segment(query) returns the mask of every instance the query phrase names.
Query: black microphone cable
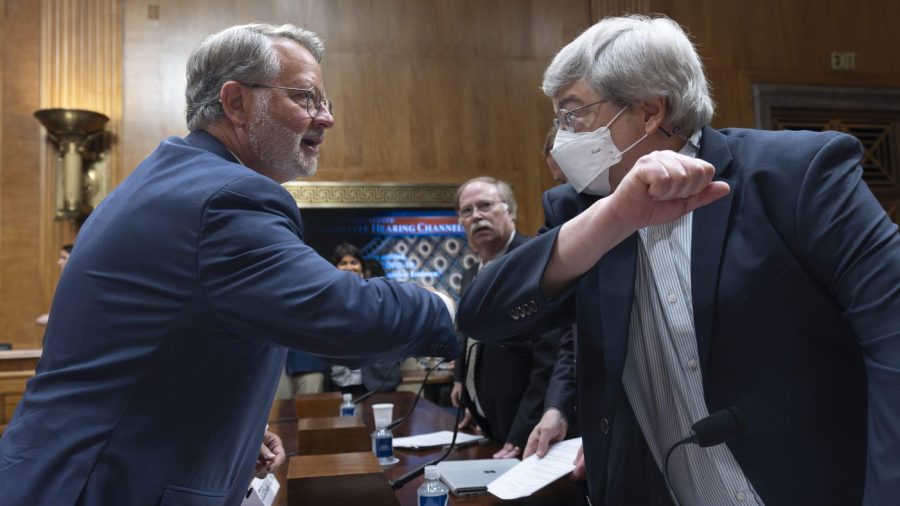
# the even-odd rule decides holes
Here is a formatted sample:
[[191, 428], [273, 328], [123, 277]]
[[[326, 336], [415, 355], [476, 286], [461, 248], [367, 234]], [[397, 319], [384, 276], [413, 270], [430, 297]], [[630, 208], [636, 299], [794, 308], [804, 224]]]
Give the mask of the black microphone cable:
[[436, 364], [428, 368], [425, 376], [422, 381], [412, 405], [404, 416], [401, 417], [394, 421], [385, 428], [391, 430], [405, 421], [414, 410], [427, 384], [427, 381], [432, 372], [438, 368], [442, 364], [448, 360], [444, 358]]
[[378, 386], [374, 389], [361, 395], [355, 399], [352, 400], [353, 404], [357, 404], [368, 398], [374, 394], [380, 391], [383, 386], [387, 383], [391, 376], [394, 372], [399, 367], [400, 363], [398, 360], [393, 366], [385, 377]]
[[[416, 468], [404, 475], [390, 482], [389, 483], [393, 490], [396, 490], [416, 477], [424, 471], [425, 467], [437, 464], [443, 460], [455, 449], [458, 432], [465, 408], [464, 404], [460, 401], [456, 414], [451, 441], [442, 454], [436, 458]], [[470, 361], [472, 351], [476, 348], [477, 344], [470, 347], [467, 352], [463, 366], [463, 372], [465, 372], [465, 367]], [[414, 400], [413, 408], [416, 406]], [[423, 388], [425, 383], [423, 380]]]
[[668, 449], [664, 461], [663, 475], [666, 487], [669, 492], [675, 506], [681, 506], [674, 491], [670, 483], [668, 472], [668, 464], [671, 455], [676, 448], [682, 445], [692, 442], [695, 437], [693, 434], [677, 442]]
[[668, 462], [675, 448], [685, 444], [695, 443], [702, 447], [714, 446], [728, 441], [743, 432], [746, 426], [742, 412], [735, 406], [731, 406], [706, 417], [694, 423], [691, 427], [691, 433], [686, 437], [672, 445], [667, 452], [664, 461], [663, 473], [665, 484], [676, 506], [680, 506], [669, 479], [668, 472]]

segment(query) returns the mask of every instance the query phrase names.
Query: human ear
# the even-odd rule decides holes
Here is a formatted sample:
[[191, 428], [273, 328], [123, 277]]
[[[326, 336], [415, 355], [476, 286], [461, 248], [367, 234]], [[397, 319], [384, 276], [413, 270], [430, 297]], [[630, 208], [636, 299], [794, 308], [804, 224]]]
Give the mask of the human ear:
[[644, 129], [646, 134], [651, 134], [658, 130], [663, 123], [667, 114], [665, 98], [660, 96], [649, 100], [641, 101], [641, 107], [643, 114], [643, 121]]
[[219, 100], [222, 106], [225, 116], [232, 124], [236, 129], [244, 126], [247, 121], [249, 112], [248, 107], [252, 102], [251, 91], [236, 81], [228, 81], [222, 86], [219, 96]]

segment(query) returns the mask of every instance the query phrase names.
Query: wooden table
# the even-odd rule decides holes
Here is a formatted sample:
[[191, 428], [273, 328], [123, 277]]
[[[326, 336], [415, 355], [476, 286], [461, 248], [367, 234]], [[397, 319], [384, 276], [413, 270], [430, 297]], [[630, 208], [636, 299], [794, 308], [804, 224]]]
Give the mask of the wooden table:
[[32, 371], [36, 369], [36, 365], [42, 353], [42, 349], [22, 349], [20, 350], [4, 350], [0, 351], [0, 371]]
[[[450, 505], [480, 505], [511, 504], [537, 506], [575, 506], [585, 504], [580, 484], [573, 483], [566, 478], [562, 478], [533, 496], [515, 501], [503, 501], [490, 494], [460, 498], [450, 495]], [[395, 438], [443, 430], [452, 430], [455, 419], [451, 413], [423, 398], [418, 403], [409, 418], [393, 430]], [[380, 392], [363, 401], [360, 406], [360, 413], [369, 431], [373, 431], [374, 427], [371, 404], [390, 402], [394, 404], [394, 418], [398, 419], [409, 411], [416, 396], [409, 392]], [[399, 464], [383, 469], [387, 480], [393, 480], [437, 457], [443, 452], [443, 447], [424, 450], [394, 450], [400, 460]], [[298, 447], [296, 426], [296, 420], [282, 418], [270, 421], [270, 430], [281, 436], [288, 456], [296, 453]], [[445, 460], [488, 459], [501, 446], [492, 442], [483, 442], [478, 444], [455, 450]], [[416, 505], [416, 490], [425, 478], [420, 475], [394, 492], [402, 506]], [[276, 499], [275, 505], [286, 506], [286, 481], [287, 465], [283, 465], [276, 474], [283, 488]], [[271, 413], [283, 416], [288, 408], [280, 408], [276, 403], [293, 403], [292, 400], [276, 401]]]

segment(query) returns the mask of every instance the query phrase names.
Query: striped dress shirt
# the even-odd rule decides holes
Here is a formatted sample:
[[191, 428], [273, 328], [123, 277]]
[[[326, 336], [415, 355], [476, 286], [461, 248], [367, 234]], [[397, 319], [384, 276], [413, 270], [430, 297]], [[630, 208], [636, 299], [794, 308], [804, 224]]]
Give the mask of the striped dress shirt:
[[[706, 406], [695, 332], [691, 294], [691, 256], [692, 212], [670, 223], [640, 229], [639, 235], [634, 298], [631, 316], [628, 348], [623, 378], [625, 391], [652, 455], [661, 470], [666, 451], [674, 444], [689, 434], [691, 425], [709, 414]], [[724, 445], [702, 448], [695, 445], [684, 445], [673, 451], [669, 464], [669, 478], [674, 493], [682, 505], [763, 505], [728, 448]], [[699, 129], [682, 149], [681, 154], [694, 157], [698, 151], [700, 134]]]

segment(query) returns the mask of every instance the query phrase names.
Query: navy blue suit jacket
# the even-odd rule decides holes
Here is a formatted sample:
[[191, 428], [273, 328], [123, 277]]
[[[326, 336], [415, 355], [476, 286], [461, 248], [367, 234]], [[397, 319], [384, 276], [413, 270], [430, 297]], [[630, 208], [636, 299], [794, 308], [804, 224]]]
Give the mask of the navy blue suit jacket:
[[[849, 504], [894, 505], [900, 497], [900, 236], [861, 178], [860, 145], [853, 137], [832, 133], [705, 129], [698, 156], [715, 165], [717, 178], [732, 185], [730, 195], [693, 213], [691, 272], [694, 319], [707, 405], [711, 412], [734, 404], [746, 415], [747, 431], [728, 446], [766, 505]], [[551, 230], [502, 258], [479, 274], [459, 308], [458, 326], [482, 341], [510, 338], [535, 325], [558, 309], [574, 290], [577, 322], [577, 389], [589, 486], [594, 504], [621, 504], [622, 450], [612, 438], [617, 421], [628, 419], [615, 411], [623, 397], [622, 379], [633, 298], [637, 236], [632, 235], [608, 253], [567, 292], [548, 301], [538, 288], [558, 230]], [[565, 185], [545, 193], [545, 211], [549, 225], [560, 225], [594, 202]], [[515, 309], [528, 304], [536, 310], [523, 314]]]
[[335, 268], [302, 241], [301, 217], [293, 199], [281, 185], [239, 164], [219, 142], [205, 132], [195, 132], [186, 138], [167, 138], [88, 218], [58, 286], [38, 369], [0, 443], [0, 487], [3, 505], [64, 504], [107, 505], [237, 505], [247, 491], [287, 347], [294, 347], [328, 361], [357, 365], [409, 356], [456, 356], [456, 335], [449, 314], [439, 298], [421, 288], [378, 280], [366, 281]]

